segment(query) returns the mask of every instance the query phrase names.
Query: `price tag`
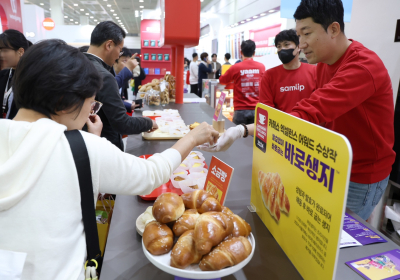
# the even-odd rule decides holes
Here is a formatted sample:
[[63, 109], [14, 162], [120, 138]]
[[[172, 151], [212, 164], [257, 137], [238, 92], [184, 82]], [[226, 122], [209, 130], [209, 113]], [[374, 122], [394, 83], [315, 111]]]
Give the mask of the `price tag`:
[[233, 168], [214, 156], [213, 156], [210, 164], [210, 168], [207, 176], [205, 186], [205, 190], [214, 196], [219, 201], [221, 205], [223, 205], [229, 188], [231, 179], [233, 174], [234, 168]]
[[222, 92], [221, 93], [220, 97], [216, 106], [215, 112], [213, 118], [216, 121], [218, 121], [221, 114], [223, 104], [224, 104], [226, 96], [226, 93]]

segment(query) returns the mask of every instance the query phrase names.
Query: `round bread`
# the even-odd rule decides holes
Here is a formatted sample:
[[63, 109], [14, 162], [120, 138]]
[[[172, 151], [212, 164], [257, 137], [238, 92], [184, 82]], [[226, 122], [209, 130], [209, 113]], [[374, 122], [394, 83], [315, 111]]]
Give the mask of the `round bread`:
[[180, 218], [185, 211], [185, 206], [183, 201], [181, 197], [174, 193], [162, 193], [156, 200], [153, 206], [153, 215], [156, 220], [161, 223], [167, 223], [175, 221]]
[[143, 242], [147, 250], [153, 255], [160, 255], [168, 253], [172, 249], [173, 245], [173, 234], [171, 230], [167, 225], [154, 221], [147, 224], [143, 233]]

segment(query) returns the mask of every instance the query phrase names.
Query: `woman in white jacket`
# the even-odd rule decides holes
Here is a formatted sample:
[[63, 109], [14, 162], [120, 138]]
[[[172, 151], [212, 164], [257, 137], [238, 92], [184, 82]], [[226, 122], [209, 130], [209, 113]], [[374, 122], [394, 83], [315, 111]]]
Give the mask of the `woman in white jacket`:
[[[79, 50], [70, 46], [60, 40], [47, 40], [32, 46], [21, 59], [15, 74], [14, 92], [17, 105], [20, 109], [14, 120], [0, 120], [0, 260], [16, 260], [16, 267], [10, 269], [22, 268], [22, 279], [36, 280], [41, 279], [84, 279], [84, 264], [86, 256], [86, 244], [81, 212], [79, 184], [75, 165], [68, 142], [64, 134], [65, 130], [81, 129], [86, 122], [90, 131], [99, 135], [102, 125], [98, 116], [93, 123], [88, 119], [96, 92], [102, 87], [101, 79], [93, 65]], [[195, 146], [207, 142], [215, 142], [218, 133], [204, 123], [180, 140], [171, 148], [146, 160], [124, 153], [105, 139], [92, 134], [81, 131], [89, 154], [94, 193], [93, 198], [94, 204], [99, 192], [129, 195], [147, 194], [160, 185], [167, 182], [172, 173]], [[0, 267], [0, 276], [2, 268], [9, 264], [4, 262]]]

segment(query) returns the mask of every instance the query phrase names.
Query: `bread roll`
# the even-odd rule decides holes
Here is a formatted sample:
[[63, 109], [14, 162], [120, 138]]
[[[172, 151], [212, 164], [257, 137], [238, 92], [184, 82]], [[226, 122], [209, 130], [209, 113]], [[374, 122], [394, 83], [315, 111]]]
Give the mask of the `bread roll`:
[[250, 234], [251, 230], [251, 226], [243, 219], [239, 216], [235, 214], [232, 215], [233, 227], [232, 236], [235, 237], [242, 236], [244, 237], [248, 237]]
[[147, 224], [143, 233], [143, 242], [147, 250], [153, 255], [162, 255], [169, 252], [172, 248], [173, 244], [173, 234], [171, 230], [167, 225], [154, 221]]
[[195, 233], [194, 235], [196, 244], [196, 248], [199, 253], [203, 255], [208, 253], [211, 251], [212, 247], [217, 245], [228, 236], [232, 233], [233, 229], [233, 225], [232, 218], [228, 215], [221, 212], [208, 212], [201, 215], [197, 220], [195, 226]]
[[222, 208], [221, 212], [228, 215], [233, 215], [234, 214], [228, 207], [224, 206], [222, 206]]
[[156, 200], [153, 206], [153, 215], [156, 220], [161, 223], [168, 223], [176, 220], [181, 217], [185, 210], [185, 207], [182, 198], [178, 195], [174, 193], [162, 193]]
[[197, 209], [197, 211], [201, 214], [206, 212], [215, 211], [219, 212], [223, 209], [222, 208], [219, 202], [211, 195], [207, 192], [203, 190], [196, 190], [195, 192], [183, 194], [182, 197], [185, 207], [191, 209]]
[[180, 236], [186, 231], [190, 230], [194, 230], [196, 222], [200, 215], [195, 209], [187, 209], [183, 214], [175, 223], [173, 227], [173, 231], [175, 235], [176, 236]]
[[183, 269], [191, 264], [195, 264], [200, 262], [202, 255], [198, 253], [196, 249], [194, 237], [194, 230], [188, 230], [182, 234], [173, 248], [171, 254], [171, 259], [170, 266]]
[[234, 237], [222, 242], [207, 255], [203, 257], [199, 265], [200, 269], [204, 271], [211, 271], [220, 270], [227, 267], [237, 265], [248, 257], [252, 251], [252, 247], [250, 243], [247, 238], [241, 236], [239, 237]]

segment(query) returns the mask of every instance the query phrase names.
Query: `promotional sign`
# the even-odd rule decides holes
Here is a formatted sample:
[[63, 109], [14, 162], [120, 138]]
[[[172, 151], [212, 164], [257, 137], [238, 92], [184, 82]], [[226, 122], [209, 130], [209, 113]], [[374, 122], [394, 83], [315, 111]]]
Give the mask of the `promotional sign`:
[[250, 39], [254, 41], [256, 45], [256, 51], [255, 56], [263, 56], [269, 54], [275, 54], [276, 50], [275, 43], [275, 37], [281, 30], [281, 24], [277, 24], [266, 28], [255, 30], [249, 30], [250, 35]]
[[22, 15], [21, 6], [21, 2], [17, 0], [4, 0], [0, 1], [0, 17], [1, 21], [2, 29], [3, 32], [8, 29], [14, 29], [19, 31], [23, 33]]
[[370, 280], [394, 280], [400, 278], [400, 250], [392, 250], [363, 258], [348, 262], [345, 263], [365, 279]]
[[219, 100], [217, 104], [213, 118], [216, 121], [218, 121], [222, 110], [222, 107], [225, 101], [226, 95], [226, 93], [222, 92], [221, 93]]
[[225, 200], [230, 184], [231, 179], [233, 174], [234, 168], [233, 168], [214, 156], [213, 155], [210, 165], [209, 171], [207, 175], [205, 186], [205, 190], [211, 194], [219, 201], [221, 205], [224, 205]]
[[362, 246], [375, 243], [383, 243], [388, 242], [379, 235], [348, 214], [345, 214], [342, 234], [340, 244], [340, 248], [356, 246]]
[[342, 227], [352, 160], [352, 152], [350, 144], [344, 136], [297, 118], [268, 106], [259, 103], [256, 108], [255, 133], [254, 137], [251, 204], [254, 209], [304, 279], [333, 279], [335, 275], [336, 264]]
[[46, 18], [44, 19], [42, 24], [45, 29], [49, 31], [53, 30], [55, 26], [55, 22], [50, 18]]

